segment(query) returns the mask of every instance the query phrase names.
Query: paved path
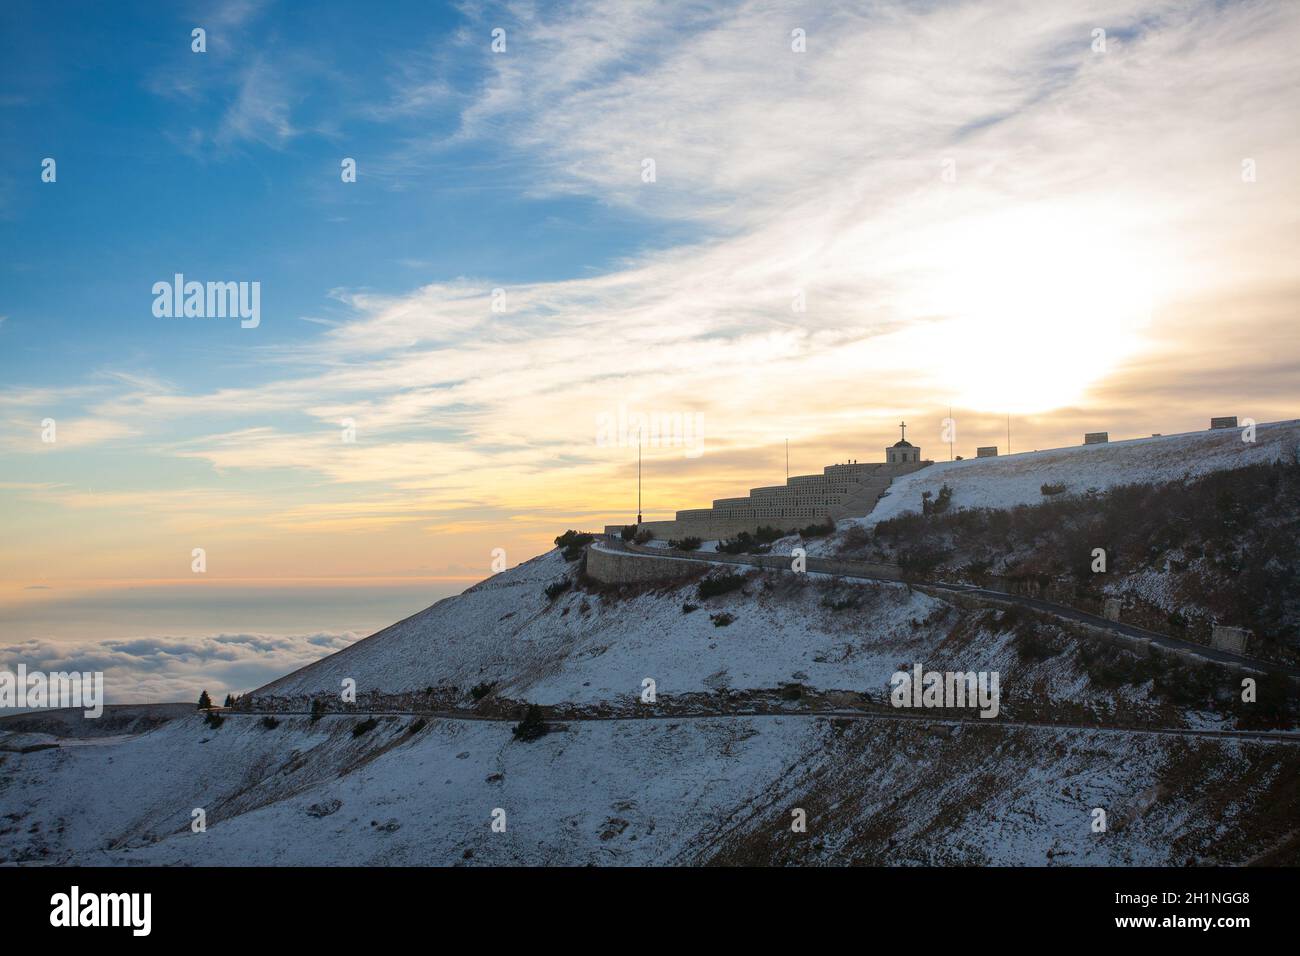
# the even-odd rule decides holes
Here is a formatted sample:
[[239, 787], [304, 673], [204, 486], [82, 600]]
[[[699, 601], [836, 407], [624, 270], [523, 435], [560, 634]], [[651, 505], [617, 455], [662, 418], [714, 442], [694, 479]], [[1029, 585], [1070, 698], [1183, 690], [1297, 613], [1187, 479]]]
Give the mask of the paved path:
[[[1037, 598], [968, 585], [917, 581], [915, 585], [1021, 606], [1130, 637], [1144, 639], [1159, 647], [1174, 650], [1188, 651], [1206, 659], [1262, 672], [1276, 671], [1300, 679], [1300, 667], [1264, 661], [1115, 621], [1074, 608]], [[758, 561], [747, 555], [727, 555], [725, 560], [715, 560], [703, 553], [687, 553], [635, 545], [605, 536], [592, 546], [634, 555], [645, 555], [687, 562], [703, 563], [718, 566], [739, 565], [769, 570], [782, 570], [793, 573], [788, 566], [777, 567]], [[840, 572], [835, 576], [875, 582], [900, 583], [893, 579], [862, 573]]]
[[[937, 717], [914, 711], [867, 711], [841, 708], [780, 711], [739, 710], [714, 713], [547, 716], [545, 721], [556, 724], [592, 722], [679, 721], [736, 718], [839, 718], [856, 720], [913, 721], [938, 726], [984, 729], [995, 727], [1133, 735], [1234, 739], [1300, 745], [1300, 732], [1197, 729], [1191, 728], [1150, 728], [976, 718], [958, 719]], [[322, 713], [321, 718], [404, 716], [480, 722], [517, 723], [518, 719], [463, 711], [359, 711]], [[222, 716], [308, 716], [310, 711], [258, 711], [222, 710]]]

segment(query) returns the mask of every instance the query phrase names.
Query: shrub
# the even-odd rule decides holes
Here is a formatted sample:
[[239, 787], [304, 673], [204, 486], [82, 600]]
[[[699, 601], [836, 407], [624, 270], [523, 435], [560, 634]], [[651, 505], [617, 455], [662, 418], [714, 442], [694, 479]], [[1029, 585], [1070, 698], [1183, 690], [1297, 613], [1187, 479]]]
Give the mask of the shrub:
[[1183, 706], [1203, 706], [1212, 701], [1216, 684], [1215, 668], [1211, 666], [1180, 665], [1170, 668], [1165, 680], [1159, 682], [1159, 687], [1163, 694], [1174, 703]]
[[761, 544], [767, 544], [786, 536], [786, 532], [778, 528], [770, 526], [759, 526], [755, 531], [753, 536], [755, 541]]
[[1037, 662], [1049, 659], [1060, 653], [1062, 649], [1052, 637], [1043, 633], [1040, 629], [1031, 625], [1016, 628], [1014, 644], [1018, 657], [1027, 662]]
[[1166, 663], [1155, 653], [1143, 658], [1138, 658], [1109, 646], [1087, 643], [1080, 647], [1079, 659], [1093, 686], [1104, 689], [1115, 689], [1127, 684], [1140, 684], [1154, 678], [1159, 682], [1166, 669]]
[[496, 680], [491, 682], [482, 682], [472, 687], [470, 691], [471, 697], [476, 701], [480, 700], [487, 696], [492, 691], [496, 684]]
[[553, 602], [562, 594], [570, 588], [572, 583], [569, 579], [565, 578], [548, 585], [544, 590], [547, 600]]
[[408, 734], [414, 734], [420, 731], [426, 726], [426, 720], [422, 716], [412, 723], [408, 728]]
[[840, 553], [853, 553], [860, 552], [866, 548], [870, 541], [870, 536], [865, 527], [859, 524], [852, 524], [845, 533], [840, 548]]
[[781, 699], [788, 701], [793, 701], [801, 699], [803, 689], [801, 683], [791, 683], [783, 686], [780, 693]]
[[275, 729], [280, 725], [280, 721], [272, 715], [265, 715], [261, 721], [261, 725], [264, 729], [271, 730]]
[[1289, 679], [1281, 672], [1273, 671], [1259, 678], [1257, 682], [1257, 696], [1255, 702], [1248, 703], [1241, 701], [1239, 695], [1234, 694], [1234, 709], [1238, 716], [1238, 727], [1272, 727], [1289, 728], [1293, 721], [1288, 701]]
[[749, 553], [755, 544], [751, 535], [747, 532], [740, 532], [736, 537], [720, 539], [715, 547], [715, 551], [719, 553], [734, 554]]
[[922, 493], [922, 513], [927, 516], [941, 514], [949, 509], [953, 492], [951, 488], [945, 483], [941, 488], [936, 499], [931, 500], [931, 493], [927, 491]]
[[569, 530], [554, 539], [556, 545], [562, 549], [562, 555], [566, 561], [572, 561], [581, 557], [584, 547], [594, 539], [594, 535], [573, 530]]
[[943, 549], [925, 544], [921, 544], [914, 547], [901, 551], [898, 556], [898, 563], [905, 576], [912, 577], [925, 577], [935, 570], [946, 558], [947, 552]]
[[704, 599], [738, 590], [743, 587], [746, 581], [746, 575], [737, 573], [730, 573], [714, 577], [702, 579], [699, 583], [698, 588], [699, 598]]
[[1063, 483], [1043, 483], [1040, 488], [1042, 496], [1052, 496], [1064, 493], [1067, 486]]
[[1021, 604], [1011, 604], [1001, 609], [997, 622], [1003, 629], [1014, 629], [1030, 619]]
[[637, 526], [634, 524], [624, 526], [621, 533], [622, 540], [627, 541], [633, 540], [637, 533]]
[[654, 538], [653, 532], [648, 529], [641, 529], [636, 532], [633, 540], [635, 544], [645, 544]]
[[761, 542], [748, 532], [741, 531], [733, 539], [721, 539], [716, 546], [715, 550], [720, 553], [735, 554], [767, 554], [770, 550], [770, 544]]
[[549, 729], [543, 719], [540, 707], [535, 704], [529, 704], [523, 719], [512, 730], [514, 737], [525, 742], [533, 741], [545, 735]]
[[682, 611], [684, 614], [688, 614], [698, 609], [698, 605], [687, 602], [682, 604]]
[[352, 733], [355, 738], [362, 736], [375, 728], [378, 724], [378, 720], [374, 717], [370, 717], [365, 720], [358, 723], [352, 729]]
[[310, 722], [314, 724], [315, 722], [319, 721], [324, 712], [322, 703], [319, 699], [313, 698], [311, 702], [310, 715]]
[[725, 627], [736, 620], [735, 616], [725, 611], [709, 615], [710, 619], [715, 627]]
[[692, 536], [688, 536], [678, 540], [670, 540], [669, 544], [671, 548], [681, 551], [693, 551], [698, 550], [702, 543], [700, 538]]
[[835, 530], [833, 522], [828, 521], [823, 524], [811, 524], [800, 530], [800, 535], [804, 538], [809, 538], [825, 536], [831, 533]]
[[205, 715], [205, 722], [211, 729], [218, 729], [224, 724], [224, 718], [218, 713], [210, 711]]
[[822, 606], [834, 611], [841, 611], [858, 607], [860, 602], [858, 596], [850, 596], [836, 599], [828, 595], [822, 602]]

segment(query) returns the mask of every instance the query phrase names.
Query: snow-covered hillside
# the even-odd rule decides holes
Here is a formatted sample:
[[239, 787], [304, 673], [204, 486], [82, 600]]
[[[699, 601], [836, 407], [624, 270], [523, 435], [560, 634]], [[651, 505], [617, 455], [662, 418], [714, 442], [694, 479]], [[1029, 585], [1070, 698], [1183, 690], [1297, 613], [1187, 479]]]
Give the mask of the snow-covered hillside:
[[[854, 588], [865, 604], [851, 616], [822, 607], [824, 592], [814, 584], [770, 596], [757, 581], [748, 591], [701, 601], [694, 582], [661, 589], [644, 589], [623, 595], [567, 591], [551, 602], [543, 593], [547, 584], [577, 574], [577, 565], [551, 552], [498, 575], [256, 692], [256, 696], [337, 695], [342, 679], [355, 679], [359, 692], [397, 693], [453, 684], [465, 693], [472, 685], [495, 681], [497, 694], [544, 704], [634, 701], [645, 677], [654, 678], [661, 694], [707, 692], [721, 688], [774, 688], [792, 680], [823, 688], [882, 688], [900, 660], [935, 649], [945, 632], [934, 627], [916, 628], [912, 625], [946, 609], [941, 602], [901, 585]], [[736, 620], [726, 627], [715, 626], [710, 614], [731, 612]], [[875, 619], [872, 628], [862, 627], [863, 614]], [[699, 610], [683, 612], [687, 603], [699, 604]]]
[[1041, 485], [1061, 483], [1069, 494], [1121, 484], [1163, 482], [1278, 460], [1300, 449], [1300, 419], [1259, 425], [1254, 443], [1243, 442], [1241, 429], [1224, 429], [1062, 448], [990, 458], [940, 462], [895, 480], [868, 517], [840, 522], [841, 529], [852, 522], [871, 526], [905, 512], [920, 511], [923, 492], [936, 496], [945, 483], [953, 490], [952, 508], [1008, 508], [1042, 501]]
[[[765, 716], [670, 716], [568, 720], [534, 743], [514, 739], [509, 721], [387, 715], [358, 736], [361, 715], [283, 716], [269, 727], [256, 714], [230, 714], [218, 729], [191, 713], [141, 735], [28, 753], [0, 752], [0, 861], [105, 864], [531, 864], [761, 862], [1029, 864], [1243, 862], [1276, 849], [1291, 811], [1278, 812], [1277, 790], [1300, 769], [1300, 746], [1082, 730], [804, 715], [793, 711]], [[602, 704], [635, 701], [644, 676], [654, 676], [664, 697], [726, 688], [735, 693], [797, 681], [807, 688], [881, 691], [893, 670], [919, 660], [936, 669], [988, 669], [1001, 673], [1005, 711], [1038, 720], [1040, 709], [1133, 715], [1156, 694], [1149, 681], [1116, 690], [1093, 686], [1079, 640], [1048, 628], [1049, 651], [1024, 657], [1017, 630], [1002, 611], [964, 609], [893, 584], [860, 585], [757, 574], [742, 591], [700, 600], [697, 582], [619, 592], [571, 590], [549, 602], [542, 588], [577, 567], [551, 552], [258, 691], [267, 702], [290, 694], [336, 694], [342, 677], [385, 691], [496, 680], [498, 693], [530, 701]], [[1090, 810], [1104, 805], [1125, 832], [1100, 838], [1089, 831]], [[792, 807], [808, 810], [809, 838], [793, 840], [787, 822]], [[206, 833], [189, 829], [195, 808], [206, 813]], [[490, 827], [496, 809], [507, 814], [504, 834]], [[726, 612], [736, 619], [720, 628], [709, 617]], [[1184, 726], [1206, 722], [1190, 712]]]
[[[547, 585], [567, 577], [577, 579], [579, 566], [554, 551], [509, 570], [324, 659], [251, 693], [266, 705], [288, 698], [302, 710], [308, 697], [337, 698], [344, 680], [355, 680], [358, 694], [391, 695], [454, 687], [459, 705], [472, 706], [471, 687], [490, 683], [495, 697], [547, 705], [632, 707], [638, 703], [646, 677], [654, 680], [658, 696], [774, 690], [795, 682], [808, 690], [883, 694], [893, 673], [918, 661], [936, 669], [998, 671], [1005, 700], [1027, 699], [1078, 706], [1131, 707], [1153, 696], [1140, 686], [1120, 690], [1091, 688], [1085, 669], [1076, 659], [1080, 644], [1060, 631], [1053, 637], [1058, 653], [1043, 661], [1021, 659], [1014, 626], [1000, 610], [968, 610], [900, 583], [839, 582], [824, 576], [753, 572], [743, 590], [702, 600], [698, 581], [622, 589], [572, 587], [552, 601], [543, 593]], [[718, 565], [710, 575], [731, 575], [736, 568]], [[724, 627], [715, 623], [724, 613], [732, 619]]]
[[[254, 717], [231, 717], [214, 732], [196, 714], [116, 746], [81, 747], [5, 756], [0, 779], [0, 861], [102, 865], [331, 865], [640, 864], [735, 862], [998, 864], [1002, 865], [1243, 863], [1283, 846], [1291, 817], [1285, 791], [1300, 769], [1300, 748], [1087, 731], [983, 728], [787, 716], [613, 721], [573, 724], [530, 744], [514, 741], [504, 723], [433, 719], [412, 733], [412, 717], [390, 717], [364, 737], [353, 737], [351, 717], [291, 718], [268, 730]], [[1106, 835], [1089, 831], [1092, 807], [1105, 807], [1113, 824]], [[808, 834], [795, 836], [788, 828], [793, 807], [808, 811]], [[193, 810], [206, 811], [207, 832], [191, 832]], [[495, 810], [505, 811], [505, 833], [491, 829]]]
[[[1205, 737], [1200, 730], [1232, 728], [1237, 689], [1232, 672], [1177, 673], [1155, 657], [1139, 661], [1053, 619], [890, 583], [847, 582], [820, 576], [753, 571], [738, 590], [701, 598], [699, 579], [614, 587], [587, 580], [556, 550], [510, 569], [248, 695], [254, 713], [231, 713], [215, 728], [193, 713], [97, 739], [55, 716], [0, 735], [0, 862], [123, 864], [437, 864], [898, 863], [1036, 865], [1294, 862], [1298, 857], [1300, 743]], [[947, 481], [958, 507], [1039, 501], [1041, 484], [1062, 482], [1072, 490], [1173, 477], [1280, 457], [1300, 431], [1295, 422], [1261, 427], [1258, 444], [1242, 445], [1235, 430], [933, 466], [898, 481], [871, 520], [900, 512]], [[898, 718], [893, 712], [817, 715], [811, 707], [864, 707], [864, 694], [880, 700], [893, 673], [919, 661], [932, 670], [997, 672], [1004, 722]], [[439, 704], [414, 713], [300, 715], [309, 696], [334, 701], [349, 678], [360, 695], [423, 695]], [[519, 701], [557, 707], [550, 733], [528, 743], [511, 734], [513, 720], [481, 718], [514, 711]], [[1098, 722], [1176, 728], [1179, 735], [1081, 728]], [[789, 831], [793, 808], [807, 810], [808, 833]], [[1089, 829], [1095, 807], [1107, 809], [1109, 833]], [[658, 704], [639, 703], [645, 677], [655, 680]], [[699, 565], [710, 580], [733, 575], [736, 567]], [[758, 701], [774, 713], [726, 715]], [[207, 832], [190, 831], [194, 810], [206, 813]], [[491, 828], [497, 810], [505, 812], [505, 832]]]

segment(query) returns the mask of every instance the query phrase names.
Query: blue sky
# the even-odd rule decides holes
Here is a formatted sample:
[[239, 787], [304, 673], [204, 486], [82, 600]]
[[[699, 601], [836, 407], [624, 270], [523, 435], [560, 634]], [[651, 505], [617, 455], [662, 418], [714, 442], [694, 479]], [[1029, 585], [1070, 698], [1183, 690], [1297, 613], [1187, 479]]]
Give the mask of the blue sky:
[[[458, 139], [460, 111], [484, 81], [485, 46], [469, 18], [448, 5], [386, 2], [381, 13], [358, 4], [316, 7], [297, 5], [33, 4], [7, 4], [0, 58], [3, 62], [4, 197], [5, 335], [0, 372], [6, 382], [69, 384], [105, 368], [183, 377], [193, 388], [257, 380], [275, 372], [259, 368], [258, 348], [317, 336], [322, 328], [304, 319], [338, 320], [341, 309], [328, 295], [332, 288], [403, 290], [427, 280], [479, 275], [501, 285], [561, 278], [595, 268], [657, 241], [652, 219], [612, 211], [591, 197], [528, 196], [527, 160], [492, 138]], [[232, 278], [262, 282], [265, 326], [254, 344], [232, 327], [157, 322], [140, 304], [154, 281], [178, 271], [198, 280]], [[40, 190], [33, 158], [57, 159], [58, 183]], [[440, 86], [411, 110], [408, 71], [420, 68], [420, 82]], [[207, 23], [208, 53], [190, 51], [190, 30]], [[347, 155], [358, 161], [357, 183], [340, 182], [340, 160]]]

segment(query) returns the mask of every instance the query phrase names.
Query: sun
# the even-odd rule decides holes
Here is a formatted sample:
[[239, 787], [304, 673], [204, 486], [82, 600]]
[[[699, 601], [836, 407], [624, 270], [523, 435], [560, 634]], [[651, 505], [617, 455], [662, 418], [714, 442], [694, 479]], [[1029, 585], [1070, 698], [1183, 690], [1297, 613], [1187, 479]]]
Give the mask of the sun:
[[1156, 299], [1159, 270], [1155, 258], [1125, 230], [1095, 211], [1050, 210], [1038, 207], [983, 216], [952, 230], [932, 248], [935, 260], [923, 307], [932, 320], [916, 324], [909, 333], [935, 388], [954, 404], [975, 410], [1023, 413], [1041, 412], [1081, 402], [1087, 390], [1140, 350]]

